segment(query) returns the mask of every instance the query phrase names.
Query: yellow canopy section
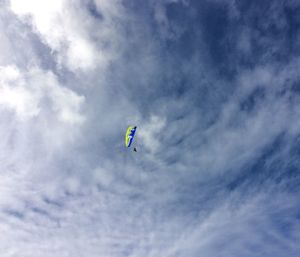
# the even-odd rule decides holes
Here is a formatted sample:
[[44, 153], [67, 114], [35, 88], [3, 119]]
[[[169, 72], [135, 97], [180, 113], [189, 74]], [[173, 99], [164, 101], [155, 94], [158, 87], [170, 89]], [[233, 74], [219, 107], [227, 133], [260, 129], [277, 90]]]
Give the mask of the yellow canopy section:
[[133, 128], [133, 126], [129, 126], [127, 129], [125, 137], [125, 146], [128, 147], [129, 147], [130, 143], [131, 143], [131, 139], [130, 135]]

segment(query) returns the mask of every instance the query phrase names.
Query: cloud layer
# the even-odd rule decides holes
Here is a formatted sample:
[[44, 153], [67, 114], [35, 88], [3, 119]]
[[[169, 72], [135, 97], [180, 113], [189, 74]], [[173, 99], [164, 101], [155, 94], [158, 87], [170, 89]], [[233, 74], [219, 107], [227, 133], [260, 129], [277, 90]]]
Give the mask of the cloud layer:
[[[2, 140], [0, 147], [0, 256], [10, 257], [53, 256], [115, 257], [162, 256], [167, 257], [296, 256], [300, 254], [299, 152], [300, 111], [299, 82], [300, 53], [298, 49], [300, 5], [293, 1], [243, 1], [221, 0], [208, 1], [152, 0], [142, 2], [111, 0], [70, 1], [0, 0], [0, 129]], [[124, 133], [128, 125], [137, 125], [136, 153], [124, 148]]]

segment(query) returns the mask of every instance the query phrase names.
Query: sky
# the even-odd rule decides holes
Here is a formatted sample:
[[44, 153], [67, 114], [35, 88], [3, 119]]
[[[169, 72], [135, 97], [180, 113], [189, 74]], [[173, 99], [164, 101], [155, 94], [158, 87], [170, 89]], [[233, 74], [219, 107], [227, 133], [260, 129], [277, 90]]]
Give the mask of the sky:
[[[261, 1], [235, 0], [47, 0], [0, 0], [0, 257], [234, 257], [295, 257], [300, 255], [300, 3], [296, 0]], [[138, 126], [134, 141], [137, 152], [124, 146], [125, 131], [129, 125]]]

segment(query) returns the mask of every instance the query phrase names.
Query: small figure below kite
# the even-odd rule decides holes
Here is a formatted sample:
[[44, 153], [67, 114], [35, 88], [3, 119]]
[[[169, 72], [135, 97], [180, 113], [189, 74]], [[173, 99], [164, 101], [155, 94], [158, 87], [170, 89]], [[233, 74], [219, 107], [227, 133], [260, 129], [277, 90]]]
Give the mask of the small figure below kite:
[[[135, 126], [129, 126], [127, 129], [125, 139], [125, 146], [129, 148], [131, 145], [133, 141], [137, 127]], [[133, 150], [133, 151], [137, 152], [137, 150], [135, 146]]]

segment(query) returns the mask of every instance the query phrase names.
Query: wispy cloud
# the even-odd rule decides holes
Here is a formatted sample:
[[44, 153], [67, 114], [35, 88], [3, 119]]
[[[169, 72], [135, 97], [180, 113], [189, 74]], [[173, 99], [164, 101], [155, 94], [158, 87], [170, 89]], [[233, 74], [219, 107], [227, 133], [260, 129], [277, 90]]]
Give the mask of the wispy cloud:
[[[209, 1], [125, 1], [25, 1], [0, 1], [0, 86], [0, 212], [0, 256], [10, 257], [97, 256], [147, 256], [151, 257], [204, 256], [297, 256], [299, 252], [299, 128], [299, 53], [297, 49], [299, 35], [298, 4], [293, 1], [277, 2], [256, 2], [223, 0]], [[137, 125], [136, 141], [137, 153], [123, 147], [125, 131], [128, 125]]]

